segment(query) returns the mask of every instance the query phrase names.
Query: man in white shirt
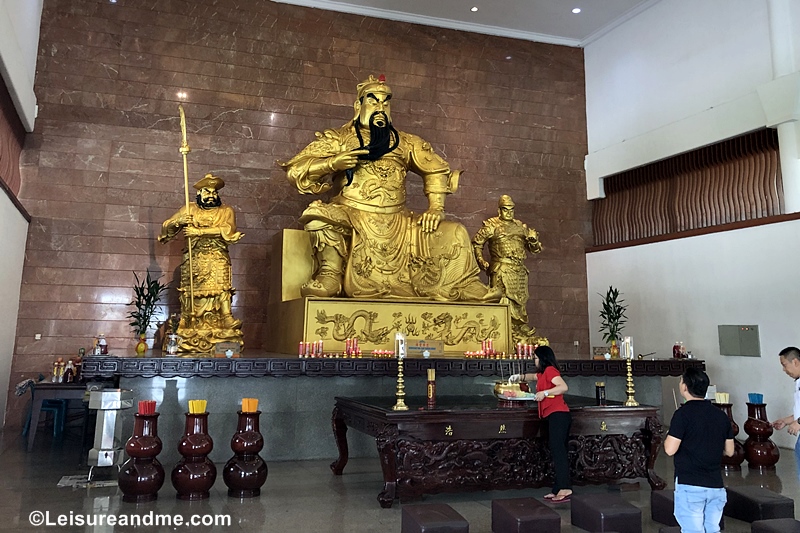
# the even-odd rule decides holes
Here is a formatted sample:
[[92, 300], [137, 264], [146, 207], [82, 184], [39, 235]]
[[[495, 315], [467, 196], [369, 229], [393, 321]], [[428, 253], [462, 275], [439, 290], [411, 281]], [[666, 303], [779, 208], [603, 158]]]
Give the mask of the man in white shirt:
[[[794, 407], [793, 414], [776, 420], [772, 424], [777, 431], [786, 427], [789, 434], [797, 436], [800, 432], [800, 351], [797, 347], [786, 347], [779, 354], [781, 364], [785, 373], [795, 380]], [[798, 477], [800, 480], [800, 438], [795, 445], [795, 457], [798, 473]]]

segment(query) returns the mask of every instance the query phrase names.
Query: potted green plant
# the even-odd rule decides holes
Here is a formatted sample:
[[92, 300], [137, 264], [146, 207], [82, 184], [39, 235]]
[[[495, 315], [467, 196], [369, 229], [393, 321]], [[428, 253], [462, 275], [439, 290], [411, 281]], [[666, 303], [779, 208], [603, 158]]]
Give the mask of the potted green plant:
[[134, 298], [128, 305], [133, 306], [135, 309], [128, 314], [128, 318], [132, 319], [129, 326], [132, 326], [135, 334], [139, 340], [136, 350], [139, 355], [143, 354], [147, 347], [144, 341], [150, 328], [157, 305], [163, 293], [169, 286], [160, 282], [160, 278], [153, 279], [148, 269], [145, 278], [140, 280], [135, 271], [134, 274], [136, 283], [133, 287], [134, 293]]
[[622, 293], [611, 285], [604, 297], [601, 293], [597, 293], [603, 296], [602, 307], [600, 311], [601, 324], [600, 331], [603, 335], [603, 340], [611, 343], [610, 354], [615, 358], [619, 357], [619, 348], [616, 343], [621, 337], [621, 333], [627, 320], [626, 311], [628, 305], [623, 305], [624, 301], [621, 297]]

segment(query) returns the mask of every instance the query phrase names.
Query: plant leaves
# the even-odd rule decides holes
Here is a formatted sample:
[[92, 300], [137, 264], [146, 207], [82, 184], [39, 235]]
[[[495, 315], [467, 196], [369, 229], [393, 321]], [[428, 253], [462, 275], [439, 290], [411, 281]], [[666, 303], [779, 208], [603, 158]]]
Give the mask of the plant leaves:
[[628, 306], [624, 304], [625, 300], [621, 298], [622, 294], [619, 289], [610, 286], [605, 295], [598, 293], [603, 299], [599, 315], [601, 319], [601, 326], [599, 330], [602, 334], [603, 340], [606, 342], [619, 339], [622, 331], [627, 321], [626, 311]]
[[152, 319], [162, 295], [167, 289], [170, 284], [162, 284], [159, 278], [153, 279], [151, 274], [148, 269], [143, 280], [139, 278], [136, 272], [133, 272], [136, 283], [133, 287], [134, 299], [127, 305], [135, 307], [135, 310], [130, 312], [127, 316], [133, 320], [128, 324], [133, 328], [135, 335], [145, 334], [151, 323]]

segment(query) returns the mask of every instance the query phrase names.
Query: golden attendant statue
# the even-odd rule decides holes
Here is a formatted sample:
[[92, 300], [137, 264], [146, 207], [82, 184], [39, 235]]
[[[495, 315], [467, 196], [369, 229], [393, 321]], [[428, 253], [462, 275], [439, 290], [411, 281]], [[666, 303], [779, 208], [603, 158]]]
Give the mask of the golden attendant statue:
[[[301, 289], [301, 295], [327, 297], [342, 295], [358, 298], [420, 298], [444, 301], [497, 302], [501, 296], [500, 291], [487, 288], [479, 279], [480, 270], [470, 250], [469, 234], [461, 224], [444, 220], [444, 198], [457, 189], [460, 171], [452, 171], [446, 161], [436, 154], [429, 143], [417, 136], [396, 130], [392, 125], [390, 107], [392, 92], [382, 75], [378, 80], [371, 76], [358, 86], [353, 119], [340, 128], [326, 130], [291, 160], [278, 163], [287, 173], [288, 180], [303, 194], [322, 194], [332, 189], [336, 194], [328, 203], [318, 200], [311, 203], [299, 219], [310, 234], [316, 261], [315, 275]], [[421, 176], [429, 206], [423, 214], [415, 214], [406, 209], [406, 175], [409, 170]]]
[[208, 173], [204, 178], [193, 185], [197, 192], [196, 203], [182, 208], [174, 215], [163, 223], [159, 241], [163, 243], [170, 241], [183, 229], [186, 240], [180, 286], [181, 318], [176, 332], [181, 338], [179, 353], [209, 353], [218, 342], [235, 342], [243, 345], [241, 321], [234, 318], [231, 311], [232, 296], [236, 290], [232, 287], [231, 262], [227, 246], [239, 241], [244, 235], [236, 230], [234, 210], [229, 206], [222, 204], [218, 191], [224, 187], [224, 181]]
[[[491, 287], [501, 290], [504, 296], [503, 301], [510, 304], [512, 323], [512, 334], [515, 342], [546, 344], [548, 340], [535, 336], [535, 329], [529, 326], [526, 306], [529, 298], [528, 277], [529, 272], [524, 263], [528, 252], [536, 254], [543, 250], [536, 231], [520, 221], [514, 218], [514, 202], [510, 196], [502, 195], [498, 203], [498, 216], [484, 221], [481, 228], [472, 240], [475, 257], [480, 267], [488, 273]], [[483, 247], [488, 242], [491, 264], [483, 258]]]

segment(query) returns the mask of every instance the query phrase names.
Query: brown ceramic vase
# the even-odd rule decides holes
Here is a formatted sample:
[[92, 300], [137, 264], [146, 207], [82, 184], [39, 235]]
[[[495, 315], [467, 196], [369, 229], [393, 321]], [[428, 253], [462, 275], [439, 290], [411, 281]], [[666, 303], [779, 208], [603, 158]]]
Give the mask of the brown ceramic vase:
[[264, 442], [259, 429], [259, 419], [260, 411], [247, 413], [239, 411], [237, 430], [231, 441], [231, 448], [235, 455], [226, 464], [223, 470], [223, 480], [229, 489], [227, 494], [231, 497], [244, 498], [259, 496], [261, 487], [266, 481], [268, 474], [268, 469], [266, 464], [258, 454], [262, 450]]
[[123, 502], [140, 503], [156, 500], [160, 489], [163, 485], [165, 478], [165, 473], [163, 467], [156, 457], [162, 451], [162, 441], [157, 435], [157, 425], [158, 413], [151, 414], [135, 414], [133, 434], [126, 444], [125, 449], [130, 458], [122, 465], [118, 477], [118, 485], [123, 494]]
[[739, 426], [735, 422], [732, 415], [732, 404], [728, 403], [716, 403], [715, 405], [728, 416], [729, 420], [730, 420], [734, 437], [734, 454], [730, 457], [723, 455], [722, 460], [722, 468], [727, 471], [737, 471], [741, 470], [741, 465], [745, 458], [745, 451], [743, 445], [737, 440], [735, 438], [738, 434], [740, 430]]
[[747, 403], [748, 409], [748, 418], [744, 425], [744, 431], [749, 435], [744, 444], [745, 454], [749, 468], [761, 470], [774, 468], [780, 457], [780, 453], [776, 444], [769, 439], [773, 432], [772, 426], [767, 419], [766, 410], [766, 404], [760, 403]]
[[186, 413], [186, 419], [185, 432], [178, 445], [178, 451], [183, 457], [173, 469], [171, 477], [172, 483], [177, 492], [177, 498], [183, 500], [200, 500], [209, 498], [209, 492], [215, 481], [217, 473], [214, 463], [207, 457], [213, 448], [213, 440], [208, 434], [208, 412], [195, 414]]

